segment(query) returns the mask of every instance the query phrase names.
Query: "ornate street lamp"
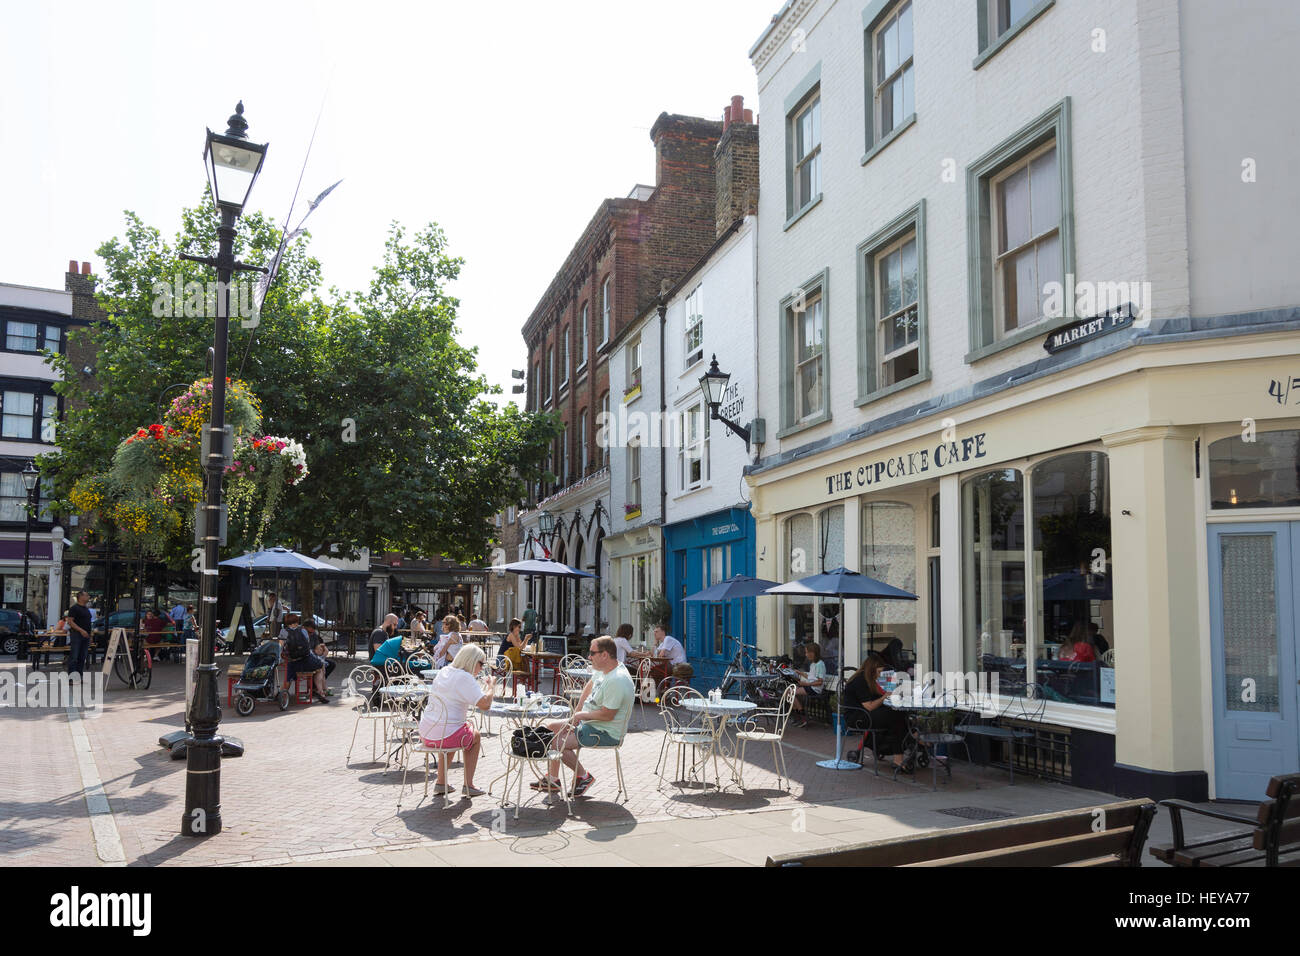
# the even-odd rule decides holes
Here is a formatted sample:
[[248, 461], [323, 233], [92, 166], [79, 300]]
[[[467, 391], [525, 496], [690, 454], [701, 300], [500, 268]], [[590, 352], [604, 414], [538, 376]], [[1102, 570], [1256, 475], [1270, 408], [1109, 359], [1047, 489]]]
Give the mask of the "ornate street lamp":
[[229, 284], [235, 271], [266, 271], [234, 260], [235, 225], [260, 171], [268, 146], [249, 143], [241, 100], [222, 135], [208, 129], [204, 157], [213, 198], [222, 219], [217, 230], [219, 244], [216, 258], [182, 256], [217, 269], [218, 289], [212, 369], [212, 400], [205, 467], [207, 475], [202, 527], [203, 560], [201, 577], [200, 646], [191, 719], [194, 735], [187, 748], [186, 800], [181, 833], [190, 836], [210, 836], [221, 832], [220, 798], [221, 738], [216, 735], [221, 716], [217, 693], [217, 669], [214, 661], [222, 480], [225, 458], [225, 400], [228, 344]]
[[751, 430], [749, 426], [742, 427], [719, 414], [719, 409], [731, 375], [720, 370], [715, 355], [713, 355], [710, 367], [699, 379], [701, 389], [709, 409], [710, 418], [720, 422], [744, 440], [748, 451], [751, 441]]
[[554, 535], [556, 518], [548, 511], [541, 511], [538, 516], [539, 537], [543, 536], [550, 537]]
[[29, 460], [20, 473], [27, 495], [22, 601], [22, 611], [19, 634], [30, 634], [28, 615], [29, 611], [28, 594], [29, 563], [33, 512], [37, 505], [39, 472], [33, 460]]

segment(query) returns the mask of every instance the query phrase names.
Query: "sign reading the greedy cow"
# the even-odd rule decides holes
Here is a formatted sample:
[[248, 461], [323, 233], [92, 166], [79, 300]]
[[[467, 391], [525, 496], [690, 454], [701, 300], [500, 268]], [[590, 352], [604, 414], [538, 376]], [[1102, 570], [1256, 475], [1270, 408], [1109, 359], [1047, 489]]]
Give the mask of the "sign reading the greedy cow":
[[986, 457], [985, 439], [986, 433], [982, 433], [948, 442], [940, 441], [935, 446], [923, 448], [913, 452], [868, 460], [849, 469], [835, 472], [825, 476], [826, 494], [832, 496], [856, 489], [866, 489], [889, 481], [937, 472], [946, 472]]

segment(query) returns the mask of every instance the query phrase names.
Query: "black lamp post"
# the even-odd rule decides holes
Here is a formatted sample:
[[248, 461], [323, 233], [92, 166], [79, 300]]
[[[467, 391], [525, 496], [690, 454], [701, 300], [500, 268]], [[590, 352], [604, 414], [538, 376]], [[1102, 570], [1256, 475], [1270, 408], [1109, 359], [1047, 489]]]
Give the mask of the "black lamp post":
[[720, 371], [715, 355], [713, 355], [710, 367], [700, 378], [700, 386], [709, 409], [710, 418], [722, 422], [725, 426], [744, 440], [748, 451], [751, 441], [751, 430], [749, 426], [742, 427], [719, 414], [719, 408], [730, 379], [730, 374]]
[[28, 460], [21, 473], [22, 480], [27, 493], [22, 601], [22, 612], [20, 626], [20, 634], [31, 634], [28, 616], [28, 584], [33, 510], [37, 507], [39, 472], [32, 460]]
[[190, 836], [210, 836], [221, 832], [220, 798], [221, 738], [216, 735], [221, 716], [217, 691], [217, 669], [214, 661], [220, 520], [225, 444], [225, 406], [229, 304], [229, 285], [233, 272], [254, 269], [234, 260], [235, 225], [261, 168], [268, 146], [250, 143], [240, 101], [224, 135], [208, 130], [204, 157], [213, 198], [222, 219], [217, 231], [219, 243], [216, 258], [184, 257], [216, 268], [218, 289], [212, 372], [212, 398], [207, 460], [203, 463], [207, 476], [203, 515], [200, 626], [200, 650], [192, 712], [193, 738], [187, 749], [186, 801], [181, 833]]
[[[543, 511], [538, 514], [539, 542], [544, 537], [549, 539], [549, 550], [553, 551], [555, 526], [555, 517], [548, 511]], [[539, 603], [540, 618], [544, 625], [546, 620], [547, 604], [547, 581], [544, 575], [541, 582], [541, 593]]]

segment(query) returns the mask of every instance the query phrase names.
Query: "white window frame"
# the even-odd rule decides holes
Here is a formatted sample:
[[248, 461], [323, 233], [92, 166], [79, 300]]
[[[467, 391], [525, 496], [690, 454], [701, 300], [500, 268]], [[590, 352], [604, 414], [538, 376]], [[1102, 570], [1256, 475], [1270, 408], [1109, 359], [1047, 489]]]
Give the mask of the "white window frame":
[[[1046, 321], [1049, 317], [1043, 314], [1025, 324], [1007, 328], [1008, 315], [1005, 294], [1005, 266], [1021, 254], [1054, 238], [1062, 243], [1061, 225], [1064, 212], [1058, 201], [1058, 214], [1055, 224], [1042, 232], [1032, 233], [1026, 241], [1010, 249], [999, 251], [1003, 224], [1001, 211], [1004, 182], [1023, 169], [1028, 173], [1032, 162], [1049, 152], [1055, 152], [1056, 178], [1059, 190], [1061, 175], [1060, 156], [1057, 141], [1053, 138], [1029, 151], [990, 179], [990, 234], [993, 269], [994, 340], [1000, 340]], [[1030, 218], [1033, 223], [1033, 180], [1027, 178], [1026, 189], [1030, 204]], [[1041, 314], [1042, 286], [1041, 281], [1037, 284]]]
[[640, 438], [629, 441], [627, 448], [628, 452], [627, 459], [628, 467], [627, 504], [635, 506], [633, 510], [638, 510], [642, 508], [641, 495], [641, 449]]
[[561, 335], [560, 354], [559, 353], [560, 367], [560, 376], [559, 387], [561, 391], [568, 385], [569, 377], [569, 356], [570, 330], [566, 325]]
[[[821, 130], [820, 88], [804, 103], [791, 116], [792, 130], [792, 180], [793, 212], [797, 213], [812, 203], [821, 193], [820, 156], [822, 143]], [[802, 122], [805, 117], [810, 117], [810, 137], [815, 135], [815, 142], [806, 144], [803, 139]], [[806, 167], [810, 169], [808, 190], [806, 196], [801, 189], [802, 173]]]
[[[910, 379], [916, 374], [893, 382], [887, 382], [885, 373], [887, 364], [911, 352], [916, 352], [918, 374], [921, 370], [920, 335], [920, 244], [918, 232], [914, 229], [904, 234], [872, 256], [872, 268], [874, 272], [875, 315], [876, 369], [878, 387], [885, 388]], [[885, 313], [885, 284], [880, 279], [880, 264], [893, 253], [899, 253], [901, 263], [901, 250], [911, 241], [916, 247], [917, 280], [916, 285], [916, 298], [893, 312]], [[909, 344], [888, 353], [884, 352], [886, 337], [884, 333], [885, 324], [908, 312], [914, 312], [916, 327], [916, 338]]]
[[554, 396], [554, 387], [555, 383], [554, 378], [555, 365], [554, 360], [554, 346], [548, 346], [546, 356], [546, 365], [545, 369], [546, 379], [546, 395], [545, 404], [550, 405]]
[[[789, 319], [792, 323], [793, 401], [793, 420], [795, 424], [803, 423], [826, 412], [826, 390], [824, 385], [818, 391], [820, 406], [809, 409], [803, 408], [804, 394], [801, 384], [804, 370], [817, 362], [820, 367], [820, 378], [824, 381], [826, 373], [825, 357], [826, 323], [823, 294], [819, 290], [815, 295], [808, 298], [802, 311], [790, 310]], [[820, 315], [821, 347], [816, 353], [800, 362], [799, 356], [799, 345], [801, 331], [807, 312], [814, 311]]]
[[581, 464], [580, 478], [586, 476], [589, 467], [588, 414], [587, 410], [585, 408], [580, 412], [579, 421], [580, 432], [579, 437], [581, 452], [580, 460]]
[[625, 395], [643, 386], [642, 375], [642, 340], [638, 334], [627, 346], [627, 385], [625, 389]]
[[[681, 444], [678, 453], [679, 492], [684, 493], [707, 487], [711, 482], [710, 441], [710, 418], [706, 407], [702, 401], [686, 407], [680, 414], [680, 426]], [[691, 432], [691, 419], [694, 414], [700, 417], [700, 424], [693, 440]], [[691, 463], [699, 460], [699, 477], [693, 481], [690, 476]]]
[[604, 280], [602, 287], [602, 338], [598, 348], [602, 348], [609, 343], [611, 329], [611, 315], [612, 311], [611, 296], [611, 276], [607, 276]]
[[[911, 10], [911, 0], [903, 0], [880, 24], [873, 33], [871, 46], [872, 60], [870, 66], [873, 85], [875, 134], [876, 142], [880, 142], [900, 127], [915, 110], [914, 74], [913, 65], [915, 41], [913, 32], [912, 47], [888, 76], [881, 77], [880, 72], [883, 68], [881, 53], [882, 38], [890, 26], [899, 23], [902, 14]], [[913, 95], [911, 111], [907, 109], [906, 97], [903, 98], [903, 113], [891, 117], [892, 122], [889, 128], [884, 128], [884, 111], [885, 95], [891, 94], [894, 82], [903, 84], [906, 91], [906, 75], [909, 70], [913, 70], [911, 78]]]
[[588, 361], [588, 337], [587, 333], [589, 318], [588, 312], [589, 304], [584, 302], [580, 311], [580, 323], [577, 330], [577, 357], [579, 361], [576, 371], [580, 373], [586, 368]]
[[611, 419], [611, 412], [610, 393], [608, 389], [602, 396], [602, 420], [604, 424], [606, 439], [601, 448], [601, 468], [608, 467], [609, 463], [609, 451], [610, 437], [614, 428], [614, 424]]
[[[12, 319], [5, 322], [5, 350], [29, 354], [34, 354], [38, 352], [41, 346], [41, 324], [35, 321], [25, 321]], [[14, 329], [19, 326], [31, 328], [31, 335], [16, 335]], [[29, 340], [34, 344], [29, 348], [21, 344], [15, 344], [15, 340], [21, 343]]]
[[685, 359], [684, 370], [688, 370], [703, 359], [703, 324], [704, 318], [702, 310], [703, 290], [701, 283], [686, 298], [684, 304], [685, 327], [683, 342]]

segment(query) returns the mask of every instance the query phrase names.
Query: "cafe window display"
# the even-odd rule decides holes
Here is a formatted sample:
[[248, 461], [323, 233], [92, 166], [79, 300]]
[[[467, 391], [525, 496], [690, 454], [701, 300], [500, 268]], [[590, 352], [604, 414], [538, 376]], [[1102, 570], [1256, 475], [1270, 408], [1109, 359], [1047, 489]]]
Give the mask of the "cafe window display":
[[[861, 573], [911, 593], [917, 593], [917, 565], [914, 508], [906, 503], [885, 501], [862, 503], [862, 550]], [[889, 652], [891, 666], [900, 668], [915, 665], [917, 652], [917, 602], [873, 600], [863, 602], [861, 646], [866, 649]]]
[[1211, 497], [1211, 507], [1215, 509], [1238, 509], [1300, 506], [1300, 430], [1276, 430], [1252, 435], [1251, 442], [1239, 437], [1226, 438], [1212, 443], [1209, 450]]
[[[785, 580], [791, 581], [837, 568], [844, 565], [844, 505], [835, 505], [817, 513], [794, 515], [786, 520], [786, 555]], [[803, 647], [806, 643], [820, 639], [824, 634], [827, 620], [837, 621], [839, 602], [835, 599], [822, 599], [809, 596], [791, 596], [784, 599], [784, 648], [798, 667], [805, 659]], [[823, 606], [829, 609], [829, 618], [821, 612]]]
[[962, 484], [962, 529], [966, 556], [963, 587], [965, 660], [967, 669], [996, 673], [1000, 693], [1023, 694], [1026, 682], [1037, 683], [1048, 700], [1104, 707], [1114, 707], [1114, 646], [1111, 578], [1110, 493], [1107, 457], [1100, 452], [1086, 451], [1044, 458], [1025, 471], [1006, 469], [979, 475]]

